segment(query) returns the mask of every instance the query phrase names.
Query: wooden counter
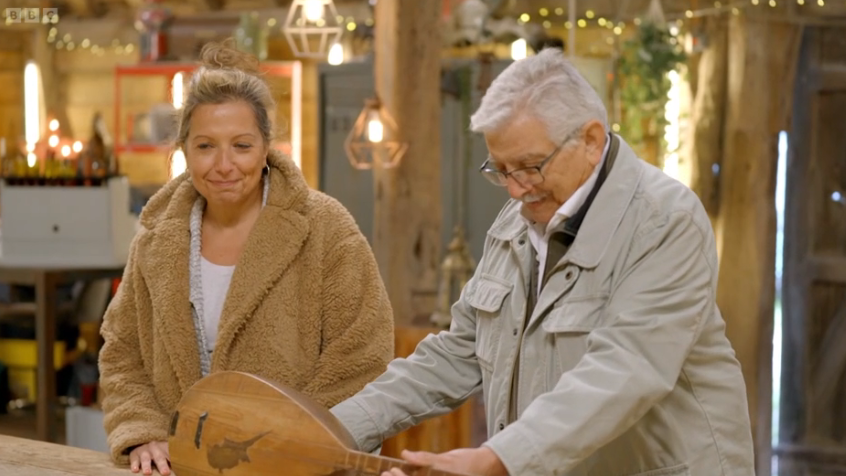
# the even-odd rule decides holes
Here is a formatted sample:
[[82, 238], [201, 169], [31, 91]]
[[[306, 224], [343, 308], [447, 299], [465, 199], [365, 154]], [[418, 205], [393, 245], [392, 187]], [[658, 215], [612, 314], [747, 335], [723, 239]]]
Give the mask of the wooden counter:
[[138, 476], [127, 468], [119, 468], [114, 466], [107, 454], [89, 450], [45, 442], [0, 435], [0, 475], [31, 476]]

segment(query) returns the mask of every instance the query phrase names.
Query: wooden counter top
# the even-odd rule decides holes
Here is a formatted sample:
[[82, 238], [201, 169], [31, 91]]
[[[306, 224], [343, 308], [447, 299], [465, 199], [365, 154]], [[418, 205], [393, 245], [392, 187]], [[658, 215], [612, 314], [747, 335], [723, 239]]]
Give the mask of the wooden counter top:
[[126, 468], [115, 467], [107, 454], [90, 450], [51, 443], [0, 435], [0, 475], [31, 476], [138, 476]]

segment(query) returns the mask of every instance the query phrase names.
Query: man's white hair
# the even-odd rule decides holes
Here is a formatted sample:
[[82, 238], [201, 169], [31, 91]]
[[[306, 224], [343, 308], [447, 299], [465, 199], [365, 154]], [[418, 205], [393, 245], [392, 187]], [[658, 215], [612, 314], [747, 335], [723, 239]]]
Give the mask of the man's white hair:
[[545, 48], [537, 55], [514, 62], [495, 78], [476, 111], [471, 117], [470, 129], [475, 132], [486, 133], [498, 130], [508, 122], [525, 113], [537, 118], [545, 124], [550, 139], [555, 142], [561, 141], [592, 119], [602, 123], [608, 133], [607, 111], [601, 99], [587, 81], [565, 57], [561, 50], [556, 48]]

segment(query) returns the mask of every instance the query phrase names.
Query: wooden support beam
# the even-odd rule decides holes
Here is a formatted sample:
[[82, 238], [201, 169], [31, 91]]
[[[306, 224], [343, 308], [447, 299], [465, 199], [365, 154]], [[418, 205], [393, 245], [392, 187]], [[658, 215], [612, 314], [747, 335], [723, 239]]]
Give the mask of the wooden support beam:
[[728, 44], [727, 21], [724, 17], [707, 18], [708, 45], [700, 57], [697, 72], [697, 89], [692, 108], [691, 126], [688, 130], [689, 137], [685, 142], [689, 148], [688, 155], [692, 161], [691, 188], [696, 192], [712, 219], [716, 217], [719, 207], [718, 173], [722, 158], [722, 142], [726, 96], [728, 59], [727, 50]]
[[727, 332], [742, 366], [755, 438], [759, 476], [770, 475], [771, 437], [772, 345], [775, 292], [775, 249], [776, 231], [775, 194], [778, 132], [788, 128], [790, 112], [790, 95], [784, 91], [792, 92], [802, 28], [789, 24], [778, 24], [744, 16], [733, 16], [729, 22], [727, 104], [721, 178], [719, 215], [716, 220], [721, 263], [717, 299], [727, 324]]
[[375, 202], [373, 248], [392, 303], [397, 325], [407, 325], [419, 317], [432, 312], [440, 257], [441, 222], [440, 183], [440, 64], [441, 50], [439, 20], [441, 1], [380, 0], [375, 7], [375, 80], [377, 93], [397, 122], [401, 138], [410, 145], [400, 165], [391, 169], [374, 169]]

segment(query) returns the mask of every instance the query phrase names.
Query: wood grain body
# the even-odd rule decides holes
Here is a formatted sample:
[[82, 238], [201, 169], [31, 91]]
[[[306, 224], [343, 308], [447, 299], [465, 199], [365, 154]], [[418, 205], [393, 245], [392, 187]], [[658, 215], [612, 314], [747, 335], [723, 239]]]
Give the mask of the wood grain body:
[[356, 451], [353, 439], [328, 410], [293, 390], [246, 373], [228, 371], [215, 373], [197, 382], [183, 397], [172, 420], [169, 445], [172, 467], [178, 476], [267, 476], [280, 474], [308, 476], [375, 475], [394, 467], [402, 467], [407, 474], [415, 476], [459, 476], [454, 474], [427, 468], [415, 468], [400, 460]]

